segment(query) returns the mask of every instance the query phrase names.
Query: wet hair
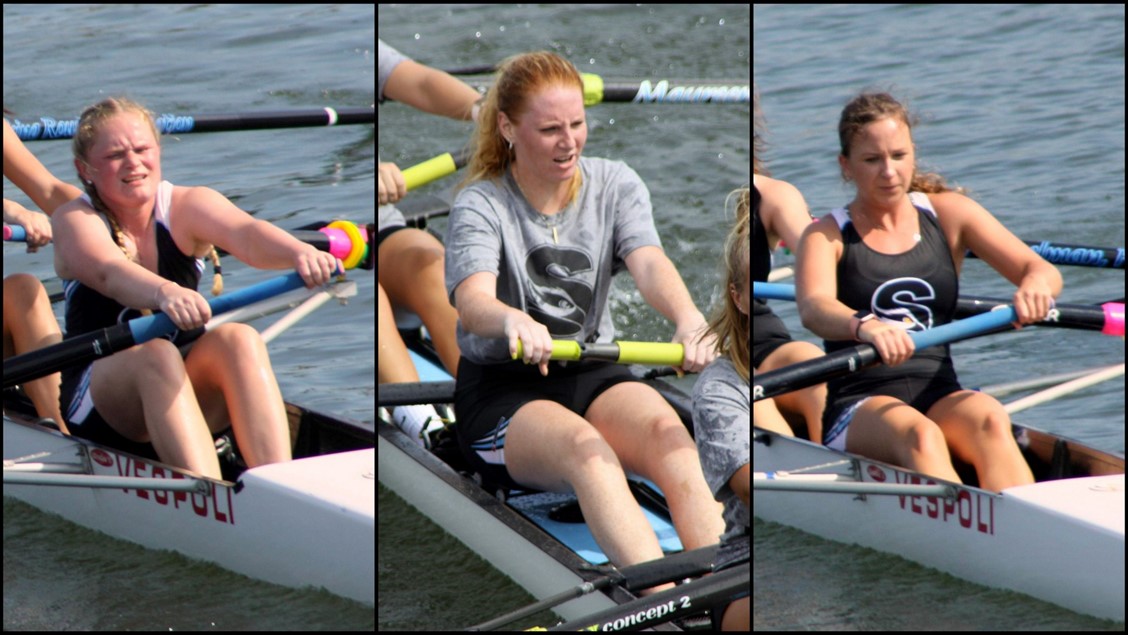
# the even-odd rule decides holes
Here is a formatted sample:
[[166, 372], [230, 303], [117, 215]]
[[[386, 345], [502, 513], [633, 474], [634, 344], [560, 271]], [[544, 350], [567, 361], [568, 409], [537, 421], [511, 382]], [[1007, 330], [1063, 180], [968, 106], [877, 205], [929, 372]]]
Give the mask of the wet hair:
[[[902, 122], [910, 132], [920, 121], [911, 114], [905, 106], [888, 93], [882, 92], [863, 92], [846, 104], [841, 114], [838, 129], [841, 155], [849, 159], [852, 143], [865, 126], [884, 119], [891, 119]], [[963, 188], [950, 186], [942, 176], [933, 172], [922, 172], [914, 167], [914, 173], [909, 190], [926, 193], [938, 193], [952, 191], [963, 193]]]
[[[153, 113], [137, 102], [124, 97], [110, 97], [87, 108], [81, 114], [72, 142], [72, 151], [75, 159], [88, 167], [87, 158], [89, 152], [96, 142], [98, 134], [105, 122], [119, 115], [132, 114], [141, 118], [147, 125], [152, 133], [155, 143], [160, 144], [160, 134], [156, 126]], [[79, 178], [96, 211], [106, 217], [110, 225], [115, 241], [126, 257], [132, 259], [126, 247], [124, 235], [114, 214], [101, 198], [93, 182], [83, 179], [80, 172]], [[222, 270], [217, 250], [213, 247], [210, 256], [213, 264], [214, 274], [212, 289], [212, 295], [219, 295], [223, 291]]]
[[[482, 101], [477, 124], [472, 141], [472, 153], [463, 187], [475, 181], [500, 178], [516, 156], [501, 133], [497, 113], [503, 112], [516, 124], [528, 112], [530, 99], [539, 92], [550, 87], [574, 88], [583, 96], [583, 81], [578, 71], [569, 61], [551, 52], [542, 51], [518, 55], [505, 60], [499, 65], [496, 80]], [[580, 171], [576, 170], [571, 182], [566, 204], [570, 204], [578, 193], [582, 180]]]
[[764, 138], [765, 122], [760, 106], [758, 90], [754, 86], [754, 126], [753, 149], [753, 162], [754, 174], [769, 176], [762, 159], [766, 146]]
[[723, 278], [725, 283], [721, 301], [714, 309], [708, 323], [708, 331], [717, 336], [716, 353], [727, 357], [733, 364], [739, 375], [747, 381], [750, 375], [749, 315], [742, 312], [733, 298], [730, 289], [738, 294], [744, 293], [749, 271], [751, 246], [750, 233], [749, 187], [743, 187], [730, 193], [725, 204], [727, 210], [732, 203], [735, 210], [735, 222], [728, 234], [724, 245]]

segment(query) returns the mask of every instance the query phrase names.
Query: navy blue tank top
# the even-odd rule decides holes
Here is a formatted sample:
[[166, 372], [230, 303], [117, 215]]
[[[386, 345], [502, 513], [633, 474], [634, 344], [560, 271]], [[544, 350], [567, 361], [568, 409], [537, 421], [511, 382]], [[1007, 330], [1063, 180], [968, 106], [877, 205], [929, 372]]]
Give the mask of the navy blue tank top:
[[[141, 315], [137, 309], [128, 308], [75, 280], [64, 280], [65, 306], [65, 339], [118, 324]], [[154, 211], [154, 225], [156, 237], [158, 260], [158, 275], [185, 288], [196, 290], [202, 273], [204, 264], [202, 260], [181, 252], [170, 233], [169, 222], [172, 184], [165, 181], [160, 186]], [[105, 223], [106, 231], [111, 232], [108, 222]], [[178, 338], [173, 338], [179, 343], [184, 343]]]
[[[886, 322], [899, 324], [911, 331], [921, 331], [951, 322], [955, 313], [959, 292], [959, 281], [949, 246], [927, 195], [912, 192], [909, 198], [919, 214], [920, 240], [909, 250], [899, 254], [884, 254], [869, 248], [862, 240], [844, 208], [832, 212], [842, 234], [843, 253], [837, 267], [838, 300], [852, 309], [870, 311]], [[939, 375], [953, 373], [948, 345], [922, 349], [909, 361], [894, 368], [880, 366], [831, 382], [827, 390], [840, 401], [853, 395], [886, 394], [879, 387], [891, 382], [900, 382], [909, 379], [933, 380]], [[823, 341], [827, 354], [858, 344], [853, 341]]]

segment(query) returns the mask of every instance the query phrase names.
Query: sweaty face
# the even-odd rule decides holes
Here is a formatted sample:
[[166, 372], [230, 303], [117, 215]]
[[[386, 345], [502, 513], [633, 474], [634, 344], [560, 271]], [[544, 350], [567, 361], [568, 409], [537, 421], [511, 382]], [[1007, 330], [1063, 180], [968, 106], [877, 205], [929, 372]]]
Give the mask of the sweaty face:
[[553, 86], [546, 88], [529, 100], [527, 110], [516, 125], [502, 113], [502, 127], [511, 131], [518, 162], [521, 166], [522, 172], [540, 180], [558, 183], [572, 178], [578, 168], [578, 161], [587, 137], [586, 119], [581, 92], [574, 87]]
[[862, 198], [878, 201], [896, 200], [906, 195], [910, 186], [915, 167], [915, 156], [910, 131], [904, 123], [897, 119], [885, 118], [868, 124], [852, 139], [849, 158], [839, 157], [844, 174], [855, 183]]
[[145, 120], [139, 114], [123, 113], [105, 121], [98, 132], [96, 140], [86, 156], [86, 166], [80, 165], [80, 172], [84, 179], [93, 181], [101, 197], [111, 206], [131, 207], [148, 204], [154, 198], [161, 179], [160, 164], [160, 147]]

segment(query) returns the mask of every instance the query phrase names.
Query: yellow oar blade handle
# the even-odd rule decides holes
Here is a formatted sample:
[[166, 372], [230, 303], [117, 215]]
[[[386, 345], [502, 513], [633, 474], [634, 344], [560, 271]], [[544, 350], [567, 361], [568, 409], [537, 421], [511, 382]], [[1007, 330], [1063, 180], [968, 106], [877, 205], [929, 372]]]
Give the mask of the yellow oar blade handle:
[[591, 106], [602, 102], [604, 95], [604, 83], [602, 77], [598, 75], [586, 73], [581, 74], [583, 83], [584, 101], [585, 106]]
[[[644, 342], [628, 342], [584, 344], [568, 340], [554, 340], [550, 359], [560, 361], [599, 360], [627, 364], [659, 365], [680, 366], [684, 359], [684, 348], [681, 344]], [[516, 353], [512, 359], [519, 359], [524, 356], [522, 343], [519, 339]]]
[[[567, 340], [553, 340], [553, 346], [550, 359], [558, 361], [577, 361], [582, 358], [583, 350], [581, 346], [578, 342]], [[511, 358], [515, 360], [523, 357], [523, 344], [521, 340], [518, 340], [517, 351]]]
[[457, 171], [457, 167], [453, 156], [449, 153], [445, 153], [406, 169], [402, 172], [407, 190], [412, 190]]
[[658, 365], [681, 366], [684, 360], [684, 346], [680, 344], [664, 343], [623, 341], [618, 343], [620, 351], [619, 363], [624, 363], [648, 365]]

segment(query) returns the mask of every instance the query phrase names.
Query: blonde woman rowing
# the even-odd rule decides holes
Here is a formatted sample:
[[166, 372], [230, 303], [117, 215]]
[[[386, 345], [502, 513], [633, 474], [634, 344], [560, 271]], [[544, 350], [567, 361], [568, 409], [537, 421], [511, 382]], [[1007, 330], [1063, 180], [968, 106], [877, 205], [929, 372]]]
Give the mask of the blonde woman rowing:
[[[211, 434], [231, 428], [249, 466], [290, 460], [291, 448], [284, 405], [264, 343], [252, 327], [229, 323], [201, 335], [199, 330], [211, 318], [209, 305], [196, 290], [203, 268], [202, 258], [218, 246], [255, 267], [271, 269], [293, 268], [310, 287], [328, 282], [338, 264], [335, 258], [301, 242], [265, 221], [257, 221], [212, 188], [175, 186], [162, 179], [160, 140], [151, 114], [140, 105], [125, 99], [108, 99], [83, 112], [73, 142], [76, 167], [87, 194], [57, 210], [53, 220], [56, 269], [65, 282], [67, 338], [106, 327], [135, 316], [139, 310], [163, 310], [180, 330], [174, 341], [158, 339], [63, 373], [62, 412], [73, 434], [132, 451], [149, 453], [148, 443], [163, 461], [217, 479], [221, 473]], [[192, 342], [186, 354], [177, 346]]]
[[[725, 529], [714, 565], [714, 573], [750, 560], [750, 449], [749, 404], [751, 279], [749, 221], [749, 189], [735, 191], [736, 221], [725, 242], [724, 257], [724, 296], [709, 324], [709, 332], [716, 336], [718, 357], [703, 371], [694, 386], [693, 401], [693, 418], [696, 432], [695, 437], [706, 479], [715, 498], [724, 504]], [[750, 598], [746, 595], [714, 613], [714, 627], [727, 631], [749, 631]]]

